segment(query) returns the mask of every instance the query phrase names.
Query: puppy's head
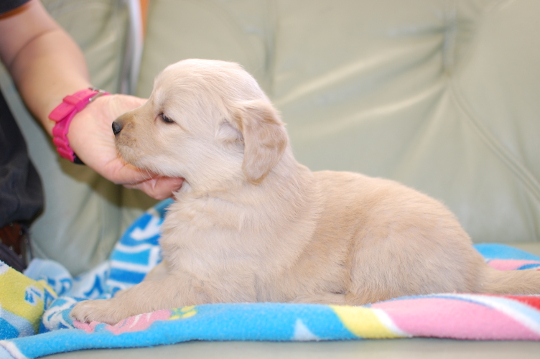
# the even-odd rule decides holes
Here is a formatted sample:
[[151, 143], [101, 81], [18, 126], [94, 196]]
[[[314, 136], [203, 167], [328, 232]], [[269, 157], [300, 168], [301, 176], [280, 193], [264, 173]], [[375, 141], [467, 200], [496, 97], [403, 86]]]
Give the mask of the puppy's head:
[[288, 144], [288, 139], [284, 126], [277, 112], [252, 76], [235, 63], [210, 60], [184, 60], [168, 67], [156, 78], [153, 91], [148, 101], [142, 106], [119, 117], [113, 124], [117, 148], [121, 156], [128, 162], [140, 168], [171, 177], [184, 177], [188, 182], [215, 181], [220, 178], [225, 180], [242, 176], [254, 185], [263, 180], [281, 159]]

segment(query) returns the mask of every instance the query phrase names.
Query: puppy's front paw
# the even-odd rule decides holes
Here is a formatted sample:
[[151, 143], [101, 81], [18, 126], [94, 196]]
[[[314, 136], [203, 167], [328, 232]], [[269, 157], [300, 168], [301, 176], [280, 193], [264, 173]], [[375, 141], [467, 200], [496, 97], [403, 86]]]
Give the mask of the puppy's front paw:
[[106, 323], [109, 324], [114, 324], [127, 317], [127, 316], [122, 313], [121, 307], [118, 307], [113, 299], [109, 299], [105, 300], [101, 299], [99, 300], [89, 300], [78, 303], [72, 310], [70, 314], [72, 318], [81, 322], [86, 322], [88, 323], [93, 321]]

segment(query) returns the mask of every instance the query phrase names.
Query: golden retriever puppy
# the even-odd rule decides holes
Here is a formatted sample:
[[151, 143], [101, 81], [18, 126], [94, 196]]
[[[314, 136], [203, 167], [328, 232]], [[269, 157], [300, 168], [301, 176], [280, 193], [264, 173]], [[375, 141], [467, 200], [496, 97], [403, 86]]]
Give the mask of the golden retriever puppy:
[[177, 192], [164, 222], [161, 241], [163, 260], [141, 283], [119, 293], [112, 299], [80, 302], [71, 313], [76, 320], [115, 323], [130, 316], [160, 309], [208, 303], [233, 302], [292, 302], [360, 305], [402, 296], [447, 292], [540, 294], [540, 272], [532, 270], [502, 272], [491, 269], [471, 245], [471, 241], [454, 216], [443, 204], [421, 193], [393, 181], [345, 172], [312, 172], [293, 157], [285, 127], [276, 110], [253, 78], [237, 64], [220, 61], [191, 59], [168, 66], [157, 78], [152, 94], [144, 105], [118, 118], [113, 125], [118, 151], [126, 161], [136, 166], [165, 176], [185, 178], [184, 186]]

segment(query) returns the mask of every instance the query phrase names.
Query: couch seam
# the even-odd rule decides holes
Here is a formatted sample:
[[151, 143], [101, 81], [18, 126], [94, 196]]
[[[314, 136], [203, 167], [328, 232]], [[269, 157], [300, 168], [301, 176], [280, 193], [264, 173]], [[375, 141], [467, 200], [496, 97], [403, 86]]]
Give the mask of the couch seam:
[[467, 123], [471, 126], [482, 141], [496, 156], [514, 174], [516, 179], [533, 195], [536, 200], [540, 202], [540, 184], [533, 174], [522, 164], [520, 160], [507, 149], [501, 143], [481, 122], [476, 116], [469, 103], [458, 87], [454, 79], [450, 85], [450, 95], [454, 97], [460, 111], [463, 112], [468, 120]]
[[443, 72], [449, 75], [453, 73], [456, 57], [455, 59], [457, 28], [457, 8], [455, 0], [448, 0], [445, 2], [444, 13], [444, 17], [445, 27], [442, 46], [442, 64]]
[[[481, 140], [510, 171], [514, 174], [516, 179], [529, 191], [536, 201], [540, 202], [540, 182], [536, 178], [522, 163], [518, 158], [507, 149], [496, 137], [480, 120], [458, 85], [456, 76], [460, 69], [456, 68], [454, 52], [452, 62], [452, 72], [447, 71], [450, 96], [454, 98], [456, 102], [458, 110], [464, 114], [467, 120], [466, 122], [475, 132], [479, 136]], [[507, 0], [495, 0], [483, 9], [480, 19], [476, 22], [482, 21], [484, 16], [487, 12], [499, 7], [509, 1]], [[455, 0], [447, 0], [445, 11], [454, 11], [454, 23], [459, 16]], [[472, 47], [470, 45], [465, 54], [462, 55], [462, 60], [471, 56]], [[457, 31], [449, 32], [447, 31], [445, 35], [451, 35], [456, 36]], [[470, 40], [471, 44], [475, 35], [472, 35]], [[451, 17], [444, 15], [447, 21]], [[452, 51], [457, 50], [454, 45]], [[443, 69], [449, 70], [447, 67]]]

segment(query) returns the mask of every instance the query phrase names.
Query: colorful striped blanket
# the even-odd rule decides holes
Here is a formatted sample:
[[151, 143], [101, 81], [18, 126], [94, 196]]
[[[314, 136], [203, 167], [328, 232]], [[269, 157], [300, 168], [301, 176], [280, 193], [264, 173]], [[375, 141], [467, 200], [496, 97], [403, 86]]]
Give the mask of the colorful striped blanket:
[[[131, 226], [117, 244], [109, 260], [88, 273], [74, 279], [59, 263], [43, 260], [34, 260], [24, 275], [0, 263], [0, 340], [0, 358], [35, 358], [56, 353], [95, 348], [115, 348], [152, 346], [196, 340], [303, 341], [344, 340], [371, 338], [431, 337], [476, 340], [540, 340], [540, 296], [505, 296], [447, 293], [401, 298], [360, 307], [346, 306], [272, 303], [240, 304], [216, 304], [167, 309], [129, 318], [113, 326], [102, 323], [81, 323], [72, 321], [68, 314], [76, 302], [84, 299], [107, 298], [119, 290], [140, 282], [144, 276], [160, 259], [158, 241], [162, 221], [169, 201], [164, 201], [148, 211]], [[505, 245], [485, 244], [475, 246], [490, 265], [501, 270], [516, 270], [528, 268], [540, 268], [540, 258]]]

